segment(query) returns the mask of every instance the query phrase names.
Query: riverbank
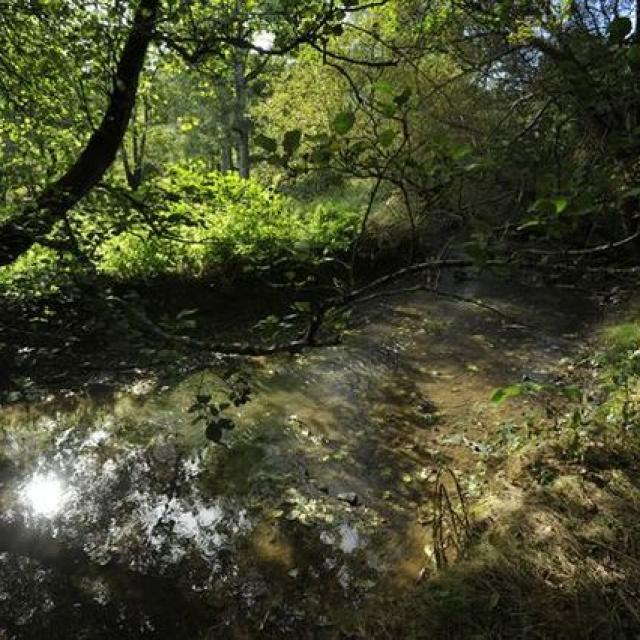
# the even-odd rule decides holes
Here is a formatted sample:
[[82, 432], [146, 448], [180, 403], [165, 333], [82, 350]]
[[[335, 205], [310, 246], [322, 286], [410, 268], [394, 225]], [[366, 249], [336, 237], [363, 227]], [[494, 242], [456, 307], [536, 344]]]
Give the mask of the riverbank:
[[[545, 442], [566, 438], [548, 427], [549, 402], [567, 413], [572, 399], [524, 393], [498, 405], [490, 400], [496, 389], [524, 380], [561, 389], [574, 385], [585, 341], [601, 318], [597, 303], [578, 293], [484, 278], [448, 281], [461, 299], [439, 298], [423, 291], [372, 300], [352, 315], [343, 345], [310, 350], [302, 354], [250, 358], [230, 372], [228, 362], [164, 380], [142, 373], [117, 389], [88, 389], [63, 401], [17, 402], [2, 411], [4, 592], [2, 615], [9, 637], [50, 637], [53, 626], [96, 637], [207, 637], [212, 633], [234, 637], [470, 637], [469, 628], [488, 637], [507, 637], [530, 623], [516, 611], [538, 611], [524, 600], [512, 601], [505, 574], [497, 571], [492, 543], [512, 561], [518, 557], [504, 546], [520, 539], [522, 554], [532, 553], [524, 517], [535, 514], [530, 491], [547, 490], [581, 463], [572, 460], [555, 473]], [[250, 382], [250, 401], [222, 410], [227, 419], [220, 444], [211, 443], [199, 412], [221, 403], [240, 378]], [[492, 635], [493, 616], [503, 605], [512, 609], [511, 627]], [[462, 606], [470, 617], [457, 613], [458, 628], [447, 622], [454, 607]], [[494, 579], [490, 597], [478, 586]], [[545, 561], [552, 562], [553, 550], [542, 547]], [[474, 608], [483, 609], [482, 617], [472, 618]], [[168, 595], [181, 606], [167, 607]], [[441, 487], [452, 498], [449, 509]]]

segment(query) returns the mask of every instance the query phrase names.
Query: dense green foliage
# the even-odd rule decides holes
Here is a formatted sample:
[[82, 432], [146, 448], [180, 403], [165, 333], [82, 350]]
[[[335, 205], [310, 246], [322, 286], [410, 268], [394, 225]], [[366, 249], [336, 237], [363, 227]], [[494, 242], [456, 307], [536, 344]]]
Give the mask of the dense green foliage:
[[[145, 433], [157, 430], [144, 453], [144, 480], [160, 486], [166, 506], [121, 503], [117, 509], [151, 510], [141, 530], [150, 555], [177, 554], [153, 541], [160, 528], [168, 535], [196, 526], [196, 506], [205, 504], [225, 554], [207, 554], [206, 580], [166, 620], [189, 619], [191, 600], [205, 599], [207, 632], [252, 637], [244, 627], [211, 626], [218, 574], [225, 602], [268, 599], [258, 636], [279, 616], [280, 601], [310, 636], [388, 637], [481, 638], [639, 637], [640, 319], [635, 311], [610, 324], [574, 357], [556, 358], [556, 351], [577, 347], [578, 334], [548, 336], [535, 318], [512, 318], [509, 296], [481, 301], [466, 280], [480, 273], [491, 286], [504, 274], [542, 286], [578, 289], [607, 305], [638, 285], [640, 242], [640, 0], [13, 0], [0, 3], [0, 404], [32, 403], [54, 391], [119, 394], [121, 381], [134, 388], [157, 385], [160, 406], [175, 379], [218, 362], [220, 389], [197, 389], [188, 417], [197, 453], [188, 458], [171, 443], [179, 427], [163, 409], [161, 423], [140, 418]], [[122, 590], [124, 599], [153, 598], [131, 578], [173, 580], [174, 572], [119, 550], [132, 531], [81, 513], [108, 534], [115, 559], [96, 562], [94, 541], [73, 537], [87, 576], [59, 581], [74, 601], [70, 616], [107, 618], [102, 592]], [[367, 557], [366, 579], [356, 578], [338, 553], [365, 560], [358, 517], [372, 518], [371, 539], [431, 527], [431, 538], [406, 565], [412, 596], [365, 613], [362, 626], [352, 610], [376, 592], [369, 575], [400, 557]], [[287, 403], [286, 417], [263, 433], [259, 421], [272, 415], [269, 398], [250, 416], [256, 425], [242, 426], [240, 408], [252, 404], [254, 375], [279, 404], [299, 401], [316, 385], [322, 405], [309, 429]], [[428, 340], [431, 306], [389, 309], [388, 298], [400, 294], [471, 306], [472, 320], [453, 306], [443, 307], [465, 351], [450, 351], [456, 335]], [[4, 451], [0, 451], [0, 503], [11, 506], [11, 522], [0, 517], [0, 540], [15, 527], [26, 546], [0, 547], [0, 560], [19, 555], [20, 570], [41, 566], [29, 556], [46, 530], [22, 536], [19, 505], [6, 496]], [[327, 599], [341, 599], [359, 581], [344, 630], [323, 614], [312, 621], [301, 577], [322, 589], [327, 573]], [[100, 429], [75, 446], [41, 422], [30, 425], [64, 448], [64, 457], [86, 450], [102, 466], [115, 444]], [[287, 572], [283, 593], [237, 583], [254, 555]], [[218, 490], [226, 481], [225, 455], [254, 503], [229, 522]], [[305, 358], [309, 348], [334, 346], [371, 318], [378, 322], [367, 343], [341, 357]], [[223, 524], [247, 534], [241, 564], [231, 566]], [[212, 479], [181, 518], [173, 513], [188, 488], [211, 474]], [[321, 531], [299, 516], [297, 486], [323, 517]], [[446, 439], [439, 409], [427, 396], [435, 387], [453, 410]], [[58, 541], [52, 535], [42, 574], [57, 580]], [[304, 570], [310, 537], [320, 549], [322, 571]], [[24, 446], [3, 423], [0, 428], [7, 450]], [[271, 482], [270, 464], [285, 457], [283, 481]], [[29, 616], [15, 614], [17, 635], [29, 631]], [[108, 621], [128, 634], [124, 609]], [[326, 500], [336, 502], [344, 521], [323, 510]], [[521, 355], [538, 342], [541, 364]], [[155, 633], [151, 618], [142, 616], [137, 631]], [[358, 494], [334, 490], [346, 481], [357, 483]], [[38, 586], [38, 605], [58, 613]], [[254, 519], [253, 508], [267, 505], [268, 519]], [[481, 366], [465, 359], [479, 351], [487, 356]], [[284, 390], [269, 384], [286, 370]], [[424, 467], [412, 475], [404, 471], [407, 461]], [[485, 331], [490, 316], [500, 330]], [[330, 482], [315, 481], [317, 467]]]
[[355, 234], [358, 211], [345, 209], [330, 202], [304, 207], [293, 200], [262, 186], [253, 180], [243, 180], [235, 175], [174, 166], [163, 176], [144, 185], [145, 205], [153, 214], [153, 228], [141, 220], [138, 226], [130, 224], [124, 233], [110, 238], [97, 249], [97, 269], [121, 277], [146, 277], [164, 274], [201, 275], [222, 267], [229, 269], [231, 265], [246, 273], [253, 266], [266, 266], [284, 257], [297, 258], [301, 261], [330, 252], [343, 251], [349, 246]]
[[[43, 233], [37, 226], [37, 213], [25, 213], [40, 191], [72, 163], [116, 94], [110, 94], [111, 75], [134, 19], [121, 3], [97, 3], [95, 11], [71, 1], [16, 4], [15, 11], [0, 18], [2, 77], [0, 93], [2, 219], [56, 251], [71, 252], [100, 271], [122, 278], [173, 272], [198, 276], [238, 255], [258, 262], [279, 257], [301, 242], [318, 251], [341, 251], [369, 226], [383, 195], [394, 214], [406, 220], [415, 254], [421, 237], [432, 237], [430, 251], [452, 228], [467, 235], [469, 254], [481, 262], [510, 242], [524, 239], [581, 249], [603, 242], [622, 242], [635, 233], [638, 197], [637, 153], [640, 92], [636, 78], [639, 46], [633, 27], [633, 2], [536, 3], [498, 2], [487, 5], [448, 0], [325, 3], [271, 2], [160, 3], [157, 30], [137, 88], [136, 102], [120, 156], [88, 196]], [[321, 193], [342, 181], [346, 192], [359, 181], [372, 197], [359, 197], [360, 214], [330, 206], [306, 210], [278, 194]], [[250, 175], [257, 181], [243, 187], [224, 174]]]

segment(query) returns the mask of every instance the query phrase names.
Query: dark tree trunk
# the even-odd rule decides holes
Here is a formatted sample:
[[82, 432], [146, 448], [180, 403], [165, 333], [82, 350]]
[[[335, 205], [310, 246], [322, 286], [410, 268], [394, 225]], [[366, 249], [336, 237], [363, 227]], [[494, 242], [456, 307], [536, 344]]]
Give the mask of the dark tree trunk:
[[113, 163], [123, 140], [135, 103], [139, 80], [149, 44], [153, 36], [160, 0], [141, 0], [134, 15], [133, 24], [119, 60], [107, 109], [100, 124], [75, 162], [62, 177], [44, 189], [32, 204], [26, 207], [24, 213], [18, 218], [0, 226], [0, 266], [9, 264], [31, 247], [38, 237], [47, 234], [57, 222], [63, 219], [68, 211], [94, 188]]

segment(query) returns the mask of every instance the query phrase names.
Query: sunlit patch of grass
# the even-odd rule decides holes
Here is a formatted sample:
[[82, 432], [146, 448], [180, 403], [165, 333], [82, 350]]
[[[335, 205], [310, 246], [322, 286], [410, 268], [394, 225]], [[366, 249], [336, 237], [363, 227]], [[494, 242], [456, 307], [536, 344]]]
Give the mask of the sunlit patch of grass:
[[636, 320], [631, 320], [611, 325], [604, 329], [604, 341], [609, 361], [615, 361], [622, 357], [629, 352], [640, 348], [640, 317]]

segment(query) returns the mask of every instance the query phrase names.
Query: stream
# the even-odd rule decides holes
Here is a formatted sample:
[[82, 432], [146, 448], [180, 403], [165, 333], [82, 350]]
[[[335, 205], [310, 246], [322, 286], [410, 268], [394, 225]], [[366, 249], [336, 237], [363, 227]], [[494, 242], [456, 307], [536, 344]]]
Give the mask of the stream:
[[444, 464], [455, 471], [469, 500], [481, 494], [491, 439], [532, 408], [525, 397], [498, 407], [488, 402], [493, 389], [524, 378], [553, 382], [598, 313], [595, 301], [570, 290], [539, 288], [485, 277], [450, 283], [443, 288], [488, 303], [504, 315], [476, 305], [421, 292], [373, 300], [359, 309], [343, 345], [308, 351], [302, 355], [249, 359], [244, 366], [251, 383], [251, 401], [227, 412], [236, 425], [217, 443], [209, 441], [191, 409], [195, 396], [219, 392], [221, 367], [193, 374], [164, 387], [143, 377], [118, 392], [0, 407], [0, 638], [334, 638], [358, 633], [358, 617], [410, 592], [429, 567], [430, 499], [437, 470]]

